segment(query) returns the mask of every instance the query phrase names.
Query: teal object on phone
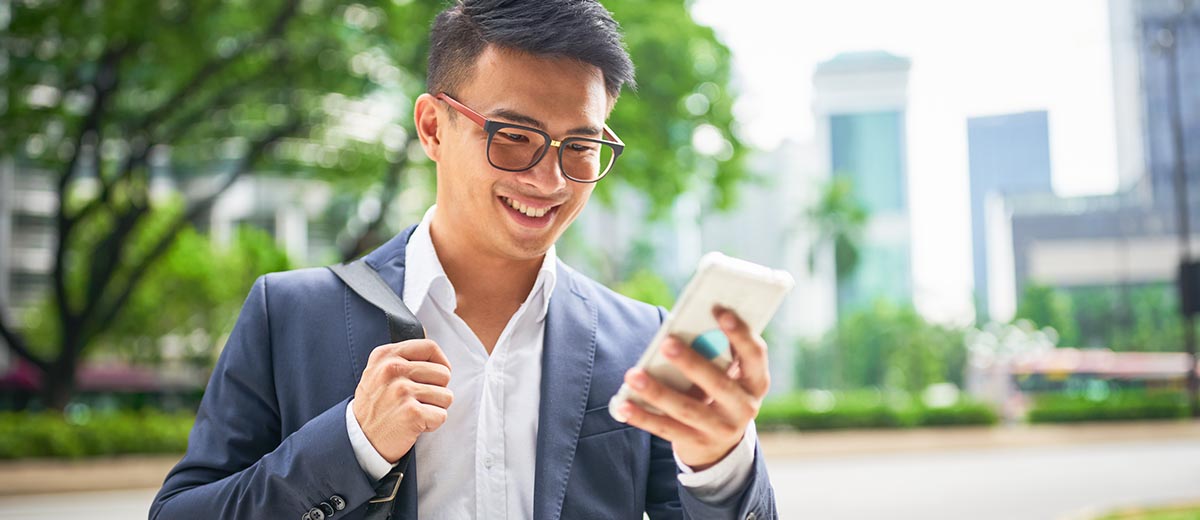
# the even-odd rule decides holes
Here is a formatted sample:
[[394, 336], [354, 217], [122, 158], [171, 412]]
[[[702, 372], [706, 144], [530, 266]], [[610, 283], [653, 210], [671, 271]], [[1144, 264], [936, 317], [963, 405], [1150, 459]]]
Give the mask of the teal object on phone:
[[696, 337], [691, 346], [694, 350], [702, 355], [708, 360], [712, 360], [728, 350], [730, 346], [727, 336], [720, 330], [711, 330]]

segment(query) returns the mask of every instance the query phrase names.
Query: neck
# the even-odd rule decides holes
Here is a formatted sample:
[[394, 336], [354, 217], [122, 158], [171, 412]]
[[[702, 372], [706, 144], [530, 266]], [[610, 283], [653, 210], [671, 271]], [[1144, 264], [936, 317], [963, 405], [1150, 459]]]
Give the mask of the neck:
[[443, 269], [459, 297], [460, 305], [463, 301], [480, 302], [514, 302], [518, 304], [528, 296], [536, 280], [545, 255], [529, 259], [513, 259], [480, 251], [463, 238], [465, 233], [440, 232], [448, 228], [438, 222], [436, 213], [430, 227], [431, 238]]

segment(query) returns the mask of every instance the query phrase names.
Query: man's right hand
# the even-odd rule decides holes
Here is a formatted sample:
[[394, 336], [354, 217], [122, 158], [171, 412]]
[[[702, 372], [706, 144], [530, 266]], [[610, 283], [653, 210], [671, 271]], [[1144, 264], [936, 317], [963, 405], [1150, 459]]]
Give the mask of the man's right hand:
[[450, 362], [434, 341], [425, 338], [378, 346], [371, 353], [361, 379], [356, 389], [352, 410], [368, 441], [389, 463], [395, 463], [409, 451], [421, 433], [434, 431], [446, 421], [448, 408], [454, 396], [447, 386], [450, 380]]

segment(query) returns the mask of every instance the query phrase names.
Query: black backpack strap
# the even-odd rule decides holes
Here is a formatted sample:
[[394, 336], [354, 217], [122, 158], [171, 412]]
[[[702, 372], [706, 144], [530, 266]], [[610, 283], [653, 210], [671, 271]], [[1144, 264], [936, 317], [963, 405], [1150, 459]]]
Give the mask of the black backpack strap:
[[415, 316], [406, 306], [402, 300], [381, 277], [377, 271], [360, 259], [347, 264], [332, 265], [327, 267], [333, 272], [358, 295], [385, 313], [391, 340], [397, 342], [412, 339], [421, 339], [425, 337], [424, 330]]
[[[328, 266], [348, 287], [365, 300], [381, 310], [385, 315], [391, 341], [396, 342], [412, 339], [420, 339], [425, 337], [423, 327], [401, 299], [373, 268], [360, 259], [349, 263]], [[365, 520], [389, 520], [398, 508], [397, 496], [402, 481], [413, 457], [413, 453], [411, 449], [375, 486], [376, 496], [369, 500], [366, 509]]]

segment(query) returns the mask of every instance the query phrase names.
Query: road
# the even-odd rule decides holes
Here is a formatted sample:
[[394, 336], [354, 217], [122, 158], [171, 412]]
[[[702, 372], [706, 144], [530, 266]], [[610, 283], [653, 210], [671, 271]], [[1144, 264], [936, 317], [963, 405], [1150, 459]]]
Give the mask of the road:
[[1200, 440], [1168, 440], [1043, 447], [964, 450], [922, 453], [838, 456], [825, 459], [783, 460], [769, 466], [783, 518], [835, 520], [864, 519], [922, 519], [1021, 520], [1090, 518], [1089, 514], [1123, 506], [1200, 501]]
[[[1200, 500], [1200, 439], [1115, 442], [1082, 445], [948, 450], [916, 453], [856, 454], [821, 457], [779, 458], [768, 463], [783, 519], [836, 520], [867, 519], [1063, 520], [1089, 518], [1089, 514], [1121, 506]], [[0, 498], [0, 519], [43, 520], [74, 518], [105, 520], [143, 519], [154, 490], [132, 490]]]

